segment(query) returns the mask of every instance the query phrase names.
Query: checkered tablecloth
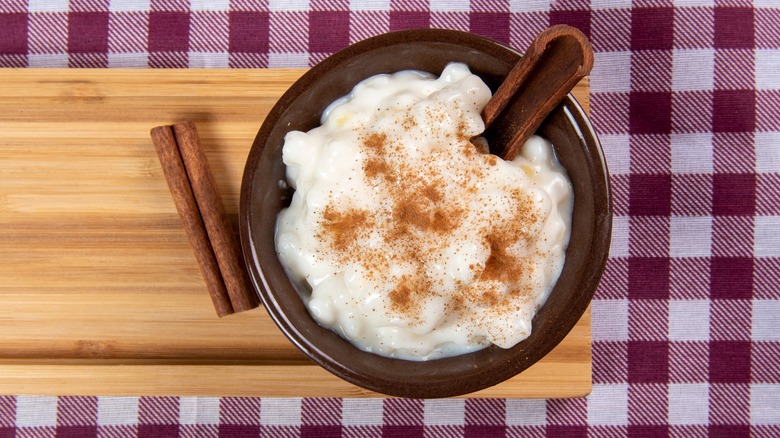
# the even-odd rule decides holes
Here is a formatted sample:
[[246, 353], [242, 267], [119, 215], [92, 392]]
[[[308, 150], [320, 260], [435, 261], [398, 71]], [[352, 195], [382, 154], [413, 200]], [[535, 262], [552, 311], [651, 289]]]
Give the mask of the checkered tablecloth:
[[412, 27], [444, 27], [477, 32], [522, 50], [536, 33], [551, 24], [568, 23], [588, 34], [597, 53], [590, 83], [592, 118], [608, 158], [614, 192], [614, 236], [606, 272], [592, 305], [593, 337], [593, 393], [587, 398], [559, 400], [476, 399], [469, 400], [206, 398], [168, 397], [0, 397], [0, 436], [142, 436], [371, 435], [410, 436], [458, 435], [563, 436], [780, 436], [780, 53], [780, 3], [776, 0], [625, 0], [431, 1], [173, 0], [0, 0], [0, 67], [189, 67], [263, 68], [311, 66], [337, 49], [378, 33]]

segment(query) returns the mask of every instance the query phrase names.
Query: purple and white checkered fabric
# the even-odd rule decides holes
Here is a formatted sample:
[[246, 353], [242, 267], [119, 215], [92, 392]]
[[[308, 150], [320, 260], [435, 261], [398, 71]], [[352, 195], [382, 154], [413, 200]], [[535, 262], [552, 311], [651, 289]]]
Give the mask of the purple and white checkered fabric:
[[604, 145], [612, 176], [615, 206], [613, 246], [604, 277], [593, 303], [593, 392], [588, 398], [564, 400], [476, 399], [468, 400], [204, 398], [50, 397], [8, 396], [0, 399], [0, 436], [121, 436], [247, 436], [266, 435], [361, 436], [377, 435], [644, 436], [780, 436], [780, 53], [780, 1], [698, 0], [447, 1], [193, 0], [1, 0], [0, 5], [0, 67], [309, 67], [342, 47], [378, 33], [412, 27], [444, 27], [477, 32], [522, 50], [536, 33], [551, 24], [568, 23], [581, 29], [592, 39], [597, 59], [590, 81], [592, 119]]

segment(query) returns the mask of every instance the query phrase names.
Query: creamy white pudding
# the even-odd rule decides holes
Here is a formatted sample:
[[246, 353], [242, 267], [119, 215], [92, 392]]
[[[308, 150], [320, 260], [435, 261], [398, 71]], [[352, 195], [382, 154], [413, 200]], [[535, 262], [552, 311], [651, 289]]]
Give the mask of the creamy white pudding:
[[286, 134], [283, 154], [288, 182], [295, 190], [290, 206], [277, 219], [276, 248], [282, 263], [299, 288], [312, 316], [322, 325], [336, 331], [359, 348], [385, 356], [411, 360], [425, 360], [468, 353], [492, 344], [509, 349], [530, 335], [533, 316], [544, 303], [561, 272], [570, 232], [573, 195], [571, 185], [549, 142], [534, 136], [511, 163], [488, 153], [484, 139], [471, 140], [485, 130], [480, 113], [491, 96], [489, 88], [463, 64], [452, 63], [437, 78], [425, 73], [407, 71], [368, 78], [328, 107], [323, 116], [322, 125], [306, 133], [297, 131]]

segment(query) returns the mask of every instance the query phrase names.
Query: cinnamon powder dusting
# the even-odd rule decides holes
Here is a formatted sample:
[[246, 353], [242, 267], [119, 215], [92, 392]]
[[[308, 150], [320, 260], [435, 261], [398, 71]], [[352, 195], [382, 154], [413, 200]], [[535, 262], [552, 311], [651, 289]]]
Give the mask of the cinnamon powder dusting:
[[375, 132], [368, 135], [363, 141], [363, 145], [367, 148], [377, 153], [384, 153], [385, 144], [387, 137], [386, 133], [377, 133]]
[[393, 306], [398, 310], [402, 312], [409, 312], [412, 302], [412, 292], [407, 285], [402, 283], [397, 287], [391, 291], [388, 295]]
[[424, 187], [423, 190], [423, 195], [429, 199], [432, 202], [436, 203], [442, 200], [442, 196], [441, 192], [435, 185], [431, 184]]
[[[442, 258], [447, 245], [460, 234], [470, 239], [477, 234], [483, 235], [489, 254], [484, 266], [471, 264], [473, 279], [489, 285], [474, 286], [470, 281], [457, 280], [446, 304], [447, 313], [457, 316], [469, 311], [470, 303], [493, 310], [496, 317], [512, 309], [509, 296], [494, 284], [520, 284], [531, 263], [513, 250], [514, 246], [528, 239], [527, 228], [538, 219], [535, 208], [520, 190], [511, 193], [517, 211], [511, 217], [476, 226], [471, 222], [464, 222], [469, 215], [469, 198], [478, 194], [477, 182], [490, 174], [488, 168], [498, 164], [495, 156], [487, 155], [472, 144], [464, 125], [459, 125], [455, 136], [448, 136], [449, 141], [457, 142], [457, 148], [444, 148], [442, 153], [462, 152], [464, 159], [473, 160], [474, 155], [481, 155], [482, 167], [453, 164], [451, 168], [441, 169], [424, 162], [416, 163], [406, 155], [404, 142], [383, 132], [369, 130], [361, 139], [363, 161], [362, 170], [367, 183], [389, 201], [375, 211], [353, 207], [339, 209], [330, 203], [322, 213], [322, 233], [340, 263], [357, 262], [365, 269], [367, 277], [391, 283], [386, 296], [391, 311], [401, 317], [421, 321], [423, 304], [443, 287], [431, 272], [432, 263], [447, 263]], [[400, 126], [407, 131], [418, 124], [413, 117], [405, 115]], [[404, 274], [399, 277], [390, 277], [389, 266], [406, 266]], [[380, 239], [383, 246], [378, 247], [365, 244], [370, 235]], [[510, 289], [511, 295], [518, 295], [519, 289]], [[485, 205], [484, 210], [489, 211], [492, 205]]]
[[394, 206], [393, 217], [397, 223], [405, 228], [406, 225], [422, 230], [427, 230], [431, 224], [431, 221], [429, 216], [420, 203], [416, 200], [412, 198], [397, 200]]
[[334, 249], [342, 253], [346, 251], [373, 226], [373, 222], [369, 216], [368, 212], [364, 210], [357, 210], [353, 209], [345, 211], [337, 211], [332, 205], [328, 205], [323, 212], [323, 219], [322, 228], [326, 238], [330, 240]]
[[514, 244], [517, 240], [515, 236], [505, 232], [499, 232], [488, 236], [487, 240], [490, 253], [486, 262], [480, 278], [487, 280], [493, 280], [503, 282], [518, 282], [520, 271], [516, 269], [519, 263], [518, 258], [508, 252], [508, 247]]
[[365, 162], [363, 168], [365, 175], [370, 179], [378, 178], [381, 174], [387, 182], [395, 182], [396, 179], [392, 172], [390, 167], [385, 161], [378, 159], [370, 159]]

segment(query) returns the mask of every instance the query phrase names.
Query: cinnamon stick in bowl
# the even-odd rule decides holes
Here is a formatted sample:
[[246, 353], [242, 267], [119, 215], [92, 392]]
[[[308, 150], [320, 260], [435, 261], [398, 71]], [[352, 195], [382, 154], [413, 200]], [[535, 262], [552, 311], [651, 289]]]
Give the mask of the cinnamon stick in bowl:
[[150, 133], [176, 206], [190, 241], [216, 311], [219, 317], [259, 307], [259, 298], [249, 284], [248, 274], [243, 266], [238, 241], [231, 226], [205, 155], [194, 123], [187, 121], [168, 126], [154, 127]]

